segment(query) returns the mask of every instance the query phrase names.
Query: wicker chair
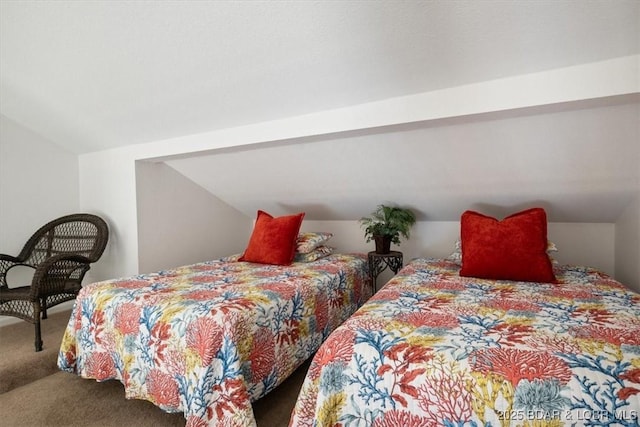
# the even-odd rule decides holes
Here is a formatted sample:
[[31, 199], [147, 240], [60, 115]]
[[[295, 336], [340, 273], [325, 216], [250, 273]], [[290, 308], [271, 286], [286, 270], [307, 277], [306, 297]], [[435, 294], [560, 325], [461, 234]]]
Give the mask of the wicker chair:
[[[40, 319], [47, 319], [47, 308], [75, 299], [81, 287], [81, 282], [91, 263], [96, 262], [101, 256], [106, 246], [108, 238], [108, 228], [106, 222], [98, 216], [87, 214], [72, 214], [53, 220], [39, 229], [27, 242], [17, 257], [0, 254], [0, 314], [21, 318], [35, 325], [35, 351], [42, 351]], [[10, 287], [7, 282], [7, 271], [16, 266], [28, 266], [35, 270], [30, 286]]]

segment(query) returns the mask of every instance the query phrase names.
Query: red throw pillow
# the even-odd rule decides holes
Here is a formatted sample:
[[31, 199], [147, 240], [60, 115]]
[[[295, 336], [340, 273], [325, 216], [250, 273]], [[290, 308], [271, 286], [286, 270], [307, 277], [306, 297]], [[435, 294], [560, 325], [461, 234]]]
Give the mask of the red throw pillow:
[[547, 246], [547, 223], [545, 210], [541, 208], [533, 208], [508, 216], [501, 221], [473, 211], [465, 211], [461, 218], [462, 266], [460, 276], [475, 277], [489, 279], [556, 283], [551, 262], [546, 252]]
[[274, 217], [264, 211], [258, 210], [257, 219], [247, 248], [239, 260], [243, 261], [267, 264], [288, 265], [292, 263], [295, 254], [297, 238], [302, 221], [305, 214], [301, 213], [286, 216]]

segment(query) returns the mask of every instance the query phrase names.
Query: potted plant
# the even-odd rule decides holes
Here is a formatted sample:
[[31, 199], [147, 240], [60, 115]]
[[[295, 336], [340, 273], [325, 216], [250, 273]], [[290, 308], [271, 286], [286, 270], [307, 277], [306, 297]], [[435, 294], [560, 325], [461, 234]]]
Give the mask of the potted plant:
[[370, 242], [373, 239], [376, 243], [376, 253], [385, 254], [390, 253], [390, 244], [393, 243], [397, 245], [400, 244], [400, 237], [409, 238], [410, 234], [410, 229], [416, 221], [414, 213], [410, 210], [405, 208], [384, 205], [380, 204], [370, 216], [361, 218], [360, 222], [365, 232], [366, 242]]

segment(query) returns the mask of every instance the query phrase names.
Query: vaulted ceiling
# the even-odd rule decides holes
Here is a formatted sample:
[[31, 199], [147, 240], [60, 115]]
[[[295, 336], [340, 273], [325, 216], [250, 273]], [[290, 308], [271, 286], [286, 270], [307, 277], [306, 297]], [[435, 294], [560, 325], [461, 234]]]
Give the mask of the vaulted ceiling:
[[4, 1], [0, 2], [0, 113], [75, 152], [82, 153], [209, 131], [353, 105], [388, 98], [603, 60], [639, 53], [640, 3], [635, 0], [567, 1], [562, 0], [514, 1], [253, 1]]
[[364, 131], [304, 140], [266, 144], [259, 148], [223, 150], [214, 154], [169, 161], [170, 166], [249, 216], [254, 218], [256, 209], [264, 209], [274, 214], [281, 214], [304, 211], [308, 220], [352, 220], [367, 214], [379, 203], [399, 204], [413, 208], [420, 220], [456, 221], [464, 210], [474, 208], [493, 215], [502, 216], [533, 205], [546, 207], [550, 222], [614, 222], [640, 189], [640, 96], [610, 98], [567, 110], [560, 107], [506, 114], [486, 114]]
[[[640, 54], [640, 2], [635, 0], [443, 1], [120, 1], [4, 1], [0, 2], [0, 113], [77, 154], [166, 140], [180, 144], [180, 137], [310, 114], [399, 97]], [[496, 215], [533, 204], [547, 207], [552, 221], [613, 222], [640, 190], [640, 97], [634, 94], [548, 106], [363, 129], [316, 137], [268, 141], [253, 147], [240, 147], [167, 160], [170, 166], [251, 218], [259, 208], [278, 213], [305, 210], [309, 219], [357, 219], [382, 201], [414, 207], [422, 220], [456, 220], [464, 209], [475, 207]]]

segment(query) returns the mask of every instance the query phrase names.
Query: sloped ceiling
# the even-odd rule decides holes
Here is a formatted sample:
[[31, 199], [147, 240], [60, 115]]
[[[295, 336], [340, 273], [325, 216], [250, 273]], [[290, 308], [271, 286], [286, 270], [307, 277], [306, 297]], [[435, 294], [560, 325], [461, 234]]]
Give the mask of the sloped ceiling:
[[77, 153], [153, 141], [358, 104], [388, 98], [630, 55], [638, 53], [640, 3], [634, 0], [580, 2], [572, 0], [502, 1], [143, 1], [0, 1], [0, 113]]
[[[216, 2], [111, 1], [0, 2], [0, 113], [78, 154], [202, 133], [491, 80], [640, 54], [640, 1], [539, 1], [332, 1]], [[356, 220], [381, 202], [411, 206], [422, 220], [457, 220], [464, 209], [476, 208], [497, 216], [534, 204], [547, 207], [552, 222], [614, 222], [640, 189], [640, 104], [637, 94], [584, 102], [383, 127], [220, 150], [212, 154], [166, 161], [170, 166], [251, 218], [259, 208], [277, 214], [303, 210], [309, 219]]]
[[380, 202], [412, 207], [420, 220], [455, 221], [465, 209], [478, 209], [488, 214], [503, 216], [516, 210], [534, 206], [544, 206], [552, 222], [614, 222], [633, 198], [640, 194], [640, 97], [628, 96], [575, 105], [568, 109], [557, 107], [450, 119], [341, 134], [336, 136], [267, 144], [259, 148], [222, 150], [212, 155], [169, 161], [169, 165], [250, 217], [254, 217], [257, 208], [280, 214], [304, 211], [308, 220], [354, 220], [368, 214]]

